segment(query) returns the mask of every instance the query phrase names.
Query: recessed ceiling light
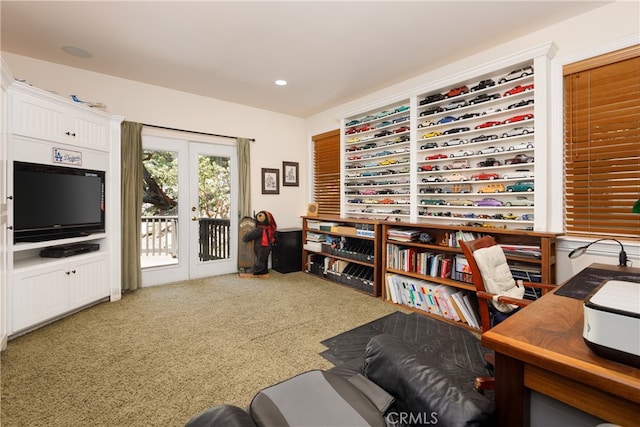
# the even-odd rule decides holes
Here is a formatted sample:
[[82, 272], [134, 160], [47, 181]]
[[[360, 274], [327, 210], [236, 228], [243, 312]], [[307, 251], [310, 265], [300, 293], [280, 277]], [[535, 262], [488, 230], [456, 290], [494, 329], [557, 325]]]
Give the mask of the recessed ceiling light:
[[92, 56], [91, 53], [83, 49], [77, 47], [69, 46], [63, 46], [62, 49], [64, 52], [75, 57], [82, 58], [88, 58]]
[[287, 85], [287, 81], [286, 80], [282, 80], [280, 79], [275, 81], [275, 84], [279, 86], [283, 86]]

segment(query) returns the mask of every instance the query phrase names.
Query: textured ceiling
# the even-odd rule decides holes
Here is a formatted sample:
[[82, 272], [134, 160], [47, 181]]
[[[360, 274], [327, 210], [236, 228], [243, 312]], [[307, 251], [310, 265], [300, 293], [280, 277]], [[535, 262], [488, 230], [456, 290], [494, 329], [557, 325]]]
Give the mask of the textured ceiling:
[[[500, 44], [601, 6], [607, 2], [585, 1], [287, 1], [64, 1], [3, 1], [1, 5], [1, 46], [3, 51], [115, 76], [301, 117], [306, 117]], [[62, 51], [62, 46], [72, 46], [91, 52], [90, 58], [77, 58]], [[283, 88], [274, 84], [275, 79], [285, 79], [290, 83]]]

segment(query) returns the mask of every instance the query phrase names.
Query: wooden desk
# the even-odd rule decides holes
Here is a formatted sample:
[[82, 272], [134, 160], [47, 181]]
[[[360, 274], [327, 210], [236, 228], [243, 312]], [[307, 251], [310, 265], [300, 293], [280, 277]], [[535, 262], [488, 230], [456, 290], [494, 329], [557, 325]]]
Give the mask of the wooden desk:
[[[496, 403], [499, 426], [528, 426], [530, 422], [530, 390], [534, 390], [592, 415], [623, 426], [636, 426], [640, 421], [640, 369], [620, 364], [598, 356], [587, 347], [583, 340], [583, 301], [556, 295], [551, 292], [482, 335], [482, 344], [496, 352], [495, 376], [496, 380]], [[619, 270], [640, 274], [640, 268], [619, 267], [593, 263], [592, 268]]]

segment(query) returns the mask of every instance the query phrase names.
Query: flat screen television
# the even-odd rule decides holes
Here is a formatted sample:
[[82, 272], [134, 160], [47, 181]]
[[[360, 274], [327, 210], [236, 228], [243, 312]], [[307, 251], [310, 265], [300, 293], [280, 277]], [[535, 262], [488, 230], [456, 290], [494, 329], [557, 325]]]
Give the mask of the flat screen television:
[[105, 172], [101, 171], [54, 165], [39, 164], [15, 161], [13, 165], [13, 200], [14, 212], [13, 219], [14, 243], [44, 241], [88, 235], [105, 231]]

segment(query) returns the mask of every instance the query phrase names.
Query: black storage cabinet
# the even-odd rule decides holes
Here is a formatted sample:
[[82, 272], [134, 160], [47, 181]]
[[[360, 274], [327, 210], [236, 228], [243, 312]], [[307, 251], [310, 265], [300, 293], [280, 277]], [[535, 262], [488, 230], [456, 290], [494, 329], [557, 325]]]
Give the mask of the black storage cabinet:
[[302, 230], [299, 228], [285, 228], [276, 231], [275, 240], [272, 250], [272, 269], [281, 273], [287, 273], [301, 271], [302, 267]]

